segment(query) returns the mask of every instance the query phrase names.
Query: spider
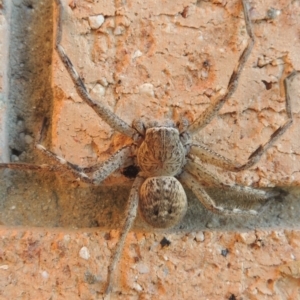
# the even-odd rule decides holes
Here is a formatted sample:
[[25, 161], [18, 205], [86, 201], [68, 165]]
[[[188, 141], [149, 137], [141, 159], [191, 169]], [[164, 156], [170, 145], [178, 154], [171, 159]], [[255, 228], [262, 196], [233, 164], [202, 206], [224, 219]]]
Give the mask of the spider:
[[236, 90], [241, 72], [250, 54], [254, 44], [254, 36], [245, 0], [241, 0], [246, 28], [249, 40], [247, 45], [241, 54], [237, 64], [231, 75], [225, 92], [220, 92], [212, 101], [211, 105], [198, 117], [191, 123], [183, 119], [175, 124], [174, 120], [167, 120], [163, 122], [150, 122], [146, 124], [140, 119], [133, 122], [132, 127], [100, 103], [91, 98], [83, 82], [61, 44], [62, 32], [62, 12], [63, 8], [61, 0], [56, 0], [58, 12], [56, 40], [56, 50], [71, 78], [79, 95], [98, 115], [102, 119], [115, 130], [131, 138], [132, 144], [123, 147], [102, 163], [86, 168], [82, 168], [69, 162], [50, 151], [40, 144], [35, 145], [38, 149], [57, 161], [58, 165], [37, 165], [21, 163], [0, 163], [0, 168], [27, 170], [45, 170], [56, 171], [63, 167], [67, 169], [77, 178], [89, 184], [98, 185], [116, 170], [133, 165], [139, 170], [132, 186], [125, 214], [126, 216], [119, 240], [115, 248], [108, 270], [108, 276], [105, 294], [110, 294], [120, 258], [126, 237], [133, 224], [138, 210], [145, 221], [150, 225], [156, 228], [169, 228], [180, 222], [187, 210], [187, 198], [182, 184], [190, 188], [205, 208], [215, 213], [227, 215], [257, 215], [258, 211], [236, 208], [230, 209], [216, 204], [206, 191], [200, 182], [205, 181], [221, 188], [225, 188], [246, 195], [250, 198], [268, 199], [277, 195], [277, 191], [265, 191], [234, 184], [228, 185], [223, 183], [218, 177], [207, 170], [202, 163], [210, 164], [228, 171], [236, 172], [250, 168], [259, 161], [261, 157], [284, 133], [292, 124], [292, 116], [288, 86], [288, 82], [295, 75], [296, 71], [287, 76], [284, 81], [286, 104], [287, 121], [272, 134], [269, 140], [264, 144], [259, 146], [249, 157], [246, 163], [240, 164], [234, 162], [209, 149], [202, 144], [193, 142], [192, 136], [209, 124], [226, 102]]

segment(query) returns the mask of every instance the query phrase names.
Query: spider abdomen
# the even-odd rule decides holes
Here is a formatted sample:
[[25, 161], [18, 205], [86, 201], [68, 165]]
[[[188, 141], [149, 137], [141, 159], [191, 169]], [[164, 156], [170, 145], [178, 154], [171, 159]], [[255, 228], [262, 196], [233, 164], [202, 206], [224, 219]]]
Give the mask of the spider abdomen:
[[145, 139], [138, 150], [137, 156], [138, 164], [139, 166], [146, 176], [152, 177], [157, 176], [173, 176], [178, 174], [182, 169], [185, 163], [185, 151], [184, 147], [180, 141], [179, 132], [176, 128], [168, 127], [155, 127], [147, 129]]
[[184, 216], [187, 210], [187, 200], [185, 192], [181, 184], [175, 177], [167, 176], [161, 176], [157, 177], [150, 177], [145, 180], [140, 189], [140, 201], [139, 206], [140, 212], [145, 221], [152, 226], [158, 228], [166, 228], [171, 227], [178, 223]]

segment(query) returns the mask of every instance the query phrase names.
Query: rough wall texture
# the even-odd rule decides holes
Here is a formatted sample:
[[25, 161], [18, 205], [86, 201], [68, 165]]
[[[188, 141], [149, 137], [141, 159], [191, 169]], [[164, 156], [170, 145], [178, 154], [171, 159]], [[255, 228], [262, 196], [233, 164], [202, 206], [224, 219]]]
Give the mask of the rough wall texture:
[[[103, 1], [73, 0], [64, 2], [63, 45], [93, 97], [104, 103], [129, 124], [136, 118], [155, 119], [170, 118], [175, 110], [193, 120], [210, 104], [211, 97], [226, 84], [248, 40], [239, 1], [139, 1]], [[299, 198], [290, 188], [299, 186], [299, 118], [300, 100], [298, 75], [290, 85], [294, 124], [253, 168], [235, 175], [218, 171], [225, 182], [236, 182], [257, 187], [283, 186], [292, 193], [280, 203], [269, 203], [262, 217], [248, 220], [214, 216], [201, 208], [194, 209], [196, 200], [191, 195], [190, 214], [180, 229], [202, 228], [207, 230], [188, 233], [146, 233], [136, 230], [128, 236], [120, 267], [120, 275], [115, 284], [114, 299], [300, 299], [299, 282], [300, 259], [299, 246], [300, 232], [291, 230], [265, 231], [248, 229], [257, 227], [278, 228], [284, 223], [286, 228], [297, 226]], [[109, 259], [118, 237], [117, 232], [104, 229], [110, 227], [119, 228], [131, 180], [117, 173], [107, 180], [105, 189], [80, 187], [73, 179], [62, 176], [11, 173], [6, 170], [1, 179], [5, 186], [1, 191], [1, 220], [4, 225], [67, 227], [60, 230], [1, 228], [0, 251], [0, 299], [99, 299], [106, 279]], [[67, 73], [52, 47], [52, 9], [48, 2], [15, 0], [10, 2], [12, 12], [9, 19], [18, 34], [10, 37], [17, 47], [18, 38], [24, 40], [24, 34], [34, 33], [30, 43], [22, 42], [19, 47], [24, 56], [13, 55], [14, 70], [25, 68], [23, 72], [11, 74], [15, 80], [7, 93], [0, 79], [1, 92], [9, 94], [14, 86], [18, 92], [12, 99], [27, 99], [41, 103], [32, 121], [30, 111], [17, 105], [18, 113], [13, 113], [11, 124], [16, 124], [9, 144], [13, 160], [39, 161], [32, 147], [44, 110], [48, 115], [50, 124], [44, 144], [71, 162], [84, 166], [104, 160], [128, 140], [115, 132], [92, 112], [79, 98]], [[283, 78], [294, 69], [300, 71], [299, 44], [300, 1], [257, 1], [248, 1], [256, 39], [256, 44], [244, 70], [238, 90], [208, 127], [195, 137], [217, 152], [233, 160], [243, 162], [261, 144], [265, 143], [271, 135], [286, 119]], [[27, 54], [38, 62], [44, 61], [44, 68], [22, 65], [22, 59], [28, 61]], [[233, 229], [243, 228], [244, 232], [210, 232], [206, 228]], [[48, 66], [52, 66], [53, 82], [52, 91], [48, 91], [49, 84]], [[1, 52], [1, 79], [5, 72], [5, 53]], [[69, 227], [98, 227], [105, 228], [73, 231]], [[164, 248], [160, 243], [164, 236], [172, 243]], [[11, 16], [20, 13], [25, 18], [14, 20]], [[25, 27], [35, 17], [37, 26]], [[5, 19], [1, 14], [1, 28], [6, 28]], [[0, 112], [3, 119], [5, 108], [4, 102]], [[198, 221], [189, 226], [190, 219]], [[36, 93], [30, 94], [29, 85]], [[25, 91], [20, 98], [20, 87]]]
[[[241, 53], [246, 47], [248, 40], [241, 3], [237, 1], [224, 2], [220, 1], [167, 1], [163, 6], [151, 1], [135, 2], [80, 1], [70, 2], [63, 1], [63, 39], [62, 44], [85, 83], [92, 97], [106, 105], [129, 124], [135, 119], [158, 120], [173, 118], [173, 114], [193, 120], [209, 107], [215, 94], [226, 86]], [[55, 30], [55, 9], [52, 2], [35, 0], [25, 1], [7, 1], [10, 29], [9, 38], [10, 42], [7, 97], [2, 114], [7, 118], [6, 126], [9, 132], [3, 134], [7, 139], [4, 149], [9, 149], [11, 161], [24, 161], [36, 163], [54, 163], [33, 148], [45, 117], [48, 125], [44, 131], [43, 144], [71, 162], [83, 166], [92, 165], [105, 159], [130, 140], [122, 135], [115, 132], [96, 115], [78, 96], [68, 73], [53, 49], [53, 34]], [[299, 3], [269, 2], [251, 1], [249, 7], [256, 43], [242, 74], [238, 89], [208, 126], [193, 137], [216, 152], [241, 163], [260, 145], [266, 143], [271, 136], [287, 120], [283, 80], [293, 70], [299, 70], [299, 58], [296, 54], [299, 47], [298, 33]], [[69, 173], [53, 174], [4, 170], [5, 178], [0, 184], [1, 206], [0, 219], [3, 224], [8, 225], [87, 227], [119, 227], [132, 180], [117, 172], [108, 178], [102, 186], [90, 188], [82, 185]], [[270, 202], [261, 218], [245, 220], [239, 217], [233, 221], [206, 212], [193, 195], [189, 194], [190, 204], [187, 216], [177, 228], [184, 230], [210, 228], [235, 229], [293, 227], [299, 223], [300, 204], [298, 195], [299, 177], [299, 139], [295, 138], [299, 133], [299, 75], [289, 83], [294, 124], [268, 151], [255, 166], [248, 170], [237, 173], [227, 172], [211, 167], [227, 184], [233, 182], [260, 188], [284, 187], [290, 194], [286, 197]], [[234, 206], [253, 205], [238, 195], [225, 195], [214, 189], [212, 194], [216, 200]], [[143, 223], [137, 222], [137, 227], [145, 227]], [[7, 155], [3, 155], [3, 161], [7, 160]]]
[[[300, 231], [253, 231], [246, 233], [193, 232], [188, 234], [147, 234], [136, 232], [129, 234], [121, 262], [119, 276], [115, 282], [114, 292], [110, 299], [175, 299], [244, 300], [248, 299], [291, 300], [300, 299], [299, 281], [300, 273]], [[109, 258], [117, 240], [117, 232], [106, 233], [94, 231], [40, 230], [6, 229], [2, 228], [0, 243], [0, 299], [101, 299], [106, 280]], [[162, 248], [161, 241], [165, 237], [172, 243]]]

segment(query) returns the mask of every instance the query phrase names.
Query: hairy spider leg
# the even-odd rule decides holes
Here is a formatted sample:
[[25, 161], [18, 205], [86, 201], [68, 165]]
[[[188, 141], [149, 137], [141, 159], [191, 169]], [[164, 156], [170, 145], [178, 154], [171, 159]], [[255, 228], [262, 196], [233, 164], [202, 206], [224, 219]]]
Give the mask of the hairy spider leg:
[[253, 48], [255, 41], [251, 23], [248, 11], [245, 0], [240, 0], [242, 1], [246, 30], [250, 38], [248, 44], [240, 56], [237, 65], [233, 71], [226, 89], [225, 94], [219, 94], [213, 99], [213, 103], [188, 127], [187, 131], [192, 134], [198, 132], [211, 122], [211, 121], [217, 114], [224, 104], [232, 95], [236, 91], [241, 73], [250, 54]]
[[125, 213], [126, 217], [124, 224], [121, 231], [120, 238], [114, 250], [111, 262], [108, 268], [108, 276], [107, 285], [105, 289], [105, 295], [109, 294], [112, 290], [113, 285], [113, 281], [116, 276], [117, 267], [122, 253], [127, 235], [132, 226], [137, 214], [138, 205], [139, 199], [139, 191], [141, 186], [145, 179], [139, 174], [138, 174], [131, 188], [128, 202]]
[[[37, 148], [47, 155], [49, 157], [64, 165], [75, 177], [80, 178], [81, 181], [94, 185], [98, 185], [111, 174], [115, 171], [120, 168], [125, 167], [133, 163], [131, 156], [131, 145], [123, 147], [117, 151], [106, 160], [103, 162], [94, 166], [83, 168], [73, 164], [60, 157], [54, 153], [48, 150], [42, 145], [37, 145]], [[86, 171], [91, 171], [92, 169], [92, 173], [87, 176]], [[94, 172], [95, 166], [97, 168]]]
[[215, 202], [209, 195], [195, 177], [185, 170], [181, 175], [180, 174], [179, 180], [183, 183], [189, 188], [191, 189], [197, 198], [203, 205], [205, 208], [213, 212], [214, 213], [226, 215], [238, 215], [236, 214], [243, 215], [256, 215], [259, 213], [255, 210], [242, 210], [238, 208], [230, 209], [225, 208], [217, 205]]
[[[39, 144], [35, 146], [46, 155], [60, 164], [58, 165], [47, 165], [49, 164], [38, 165], [23, 163], [0, 163], [0, 168], [16, 169], [19, 170], [50, 171], [58, 172], [60, 171], [67, 170], [72, 173], [75, 178], [79, 178], [83, 182], [94, 185], [98, 185], [111, 174], [115, 171], [120, 168], [126, 167], [134, 163], [131, 153], [131, 145], [125, 146], [117, 151], [106, 160], [103, 162], [87, 168], [82, 168], [77, 165], [73, 164], [69, 162], [63, 158], [48, 150], [42, 145]], [[85, 174], [90, 172], [92, 174]]]
[[226, 190], [230, 190], [235, 192], [239, 195], [241, 199], [249, 201], [256, 200], [268, 199], [272, 197], [277, 196], [282, 192], [278, 191], [273, 191], [275, 190], [269, 191], [259, 190], [252, 187], [243, 186], [236, 184], [225, 184], [215, 175], [209, 171], [202, 165], [190, 159], [187, 159], [186, 171], [193, 175], [199, 182], [202, 180], [215, 186]]
[[228, 171], [237, 171], [237, 170], [241, 165], [232, 161], [229, 159], [217, 153], [205, 146], [201, 144], [197, 143], [192, 143], [191, 145], [189, 154], [195, 155], [197, 157], [201, 160], [201, 162], [207, 163], [221, 168]]
[[281, 137], [292, 124], [293, 120], [291, 108], [291, 101], [289, 93], [289, 87], [288, 82], [292, 80], [299, 71], [292, 71], [284, 80], [284, 87], [285, 91], [286, 105], [287, 121], [281, 126], [272, 134], [270, 138], [264, 145], [260, 145], [249, 157], [245, 164], [241, 164], [234, 162], [215, 152], [209, 149], [205, 146], [198, 143], [191, 143], [190, 154], [194, 155], [199, 158], [203, 162], [211, 164], [229, 171], [238, 172], [247, 169], [251, 167], [258, 162], [263, 154]]
[[91, 98], [83, 82], [75, 68], [73, 64], [65, 52], [64, 48], [61, 46], [62, 32], [62, 16], [63, 8], [62, 4], [60, 0], [56, 0], [57, 10], [57, 23], [56, 42], [55, 46], [58, 54], [65, 67], [69, 74], [75, 86], [76, 90], [78, 94], [84, 101], [87, 104], [96, 112], [98, 116], [102, 119], [108, 124], [115, 130], [121, 133], [134, 139], [137, 135], [137, 131], [121, 119], [109, 109], [104, 106], [100, 103]]
[[299, 71], [294, 71], [288, 75], [284, 80], [284, 84], [286, 103], [286, 111], [288, 119], [287, 120], [284, 124], [285, 125], [280, 126], [271, 136], [269, 140], [264, 145], [260, 145], [249, 157], [247, 162], [241, 166], [237, 167], [236, 171], [239, 171], [247, 169], [251, 167], [258, 162], [263, 154], [281, 137], [292, 124], [293, 123], [293, 119], [291, 107], [291, 101], [289, 93], [289, 87], [288, 82], [292, 80]]

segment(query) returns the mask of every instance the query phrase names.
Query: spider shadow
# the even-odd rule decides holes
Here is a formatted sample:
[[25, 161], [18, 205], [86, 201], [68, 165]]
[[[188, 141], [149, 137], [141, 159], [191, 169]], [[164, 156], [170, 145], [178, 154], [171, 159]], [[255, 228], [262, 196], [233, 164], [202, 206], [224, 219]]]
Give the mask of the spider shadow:
[[[0, 224], [11, 226], [55, 227], [76, 228], [120, 229], [125, 218], [124, 214], [130, 190], [130, 185], [98, 186], [99, 187], [82, 186], [75, 182], [69, 180], [67, 176], [61, 176], [46, 172], [39, 174], [33, 171], [29, 172], [22, 172], [15, 170], [0, 170], [1, 175], [0, 186]], [[245, 201], [236, 193], [216, 188], [210, 188], [206, 190], [217, 204], [231, 208], [235, 207], [255, 209], [261, 212], [256, 216], [227, 216], [215, 214], [205, 209], [196, 197], [190, 190], [186, 189], [188, 201], [188, 209], [187, 213], [181, 222], [173, 228], [166, 230], [158, 230], [147, 225], [138, 214], [133, 229], [134, 230], [151, 232], [155, 231], [172, 232], [187, 232], [201, 230], [207, 230], [240, 231], [261, 228], [294, 228], [299, 226], [300, 200], [299, 202], [300, 188], [294, 188], [284, 189], [280, 196], [262, 201], [258, 199], [250, 201]]]

